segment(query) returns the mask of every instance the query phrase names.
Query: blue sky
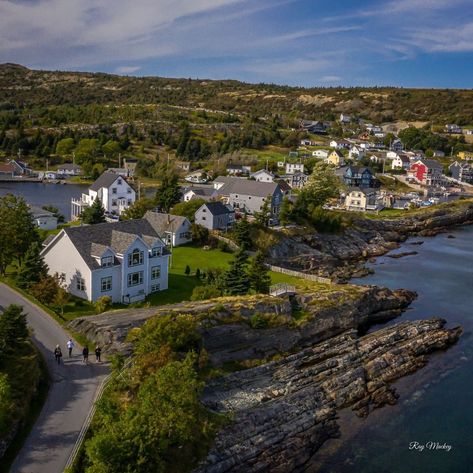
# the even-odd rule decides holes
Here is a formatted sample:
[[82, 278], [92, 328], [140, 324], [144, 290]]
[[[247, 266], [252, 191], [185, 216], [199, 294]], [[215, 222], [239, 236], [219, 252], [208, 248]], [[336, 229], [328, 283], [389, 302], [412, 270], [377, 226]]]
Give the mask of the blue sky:
[[121, 74], [220, 79], [228, 78], [254, 82], [270, 82], [300, 86], [364, 85], [389, 85], [410, 87], [458, 87], [471, 88], [473, 84], [473, 0], [388, 0], [368, 1], [346, 0], [31, 0], [0, 0], [0, 62], [16, 62], [33, 68], [113, 72]]

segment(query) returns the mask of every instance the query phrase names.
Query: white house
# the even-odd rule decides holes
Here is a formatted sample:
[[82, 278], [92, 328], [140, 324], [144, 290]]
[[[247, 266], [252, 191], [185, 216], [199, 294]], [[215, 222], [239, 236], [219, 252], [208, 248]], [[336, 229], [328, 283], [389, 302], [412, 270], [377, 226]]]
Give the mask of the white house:
[[339, 118], [339, 121], [342, 123], [347, 124], [352, 122], [352, 116], [347, 114], [344, 114], [342, 113]]
[[362, 147], [356, 146], [355, 145], [351, 147], [349, 153], [349, 159], [355, 160], [360, 159], [362, 159], [365, 155], [365, 151]]
[[188, 243], [192, 241], [191, 224], [189, 220], [185, 217], [151, 211], [147, 211], [144, 218], [149, 221], [160, 237], [166, 244], [166, 245], [174, 247]]
[[380, 197], [375, 189], [368, 188], [354, 187], [349, 188], [345, 198], [345, 206], [346, 210], [353, 211], [380, 210], [384, 207], [383, 206]]
[[183, 199], [186, 203], [191, 200], [202, 199], [208, 201], [212, 199], [216, 194], [216, 189], [213, 187], [191, 187], [186, 190], [183, 194]]
[[56, 216], [51, 212], [35, 206], [31, 206], [30, 211], [33, 216], [34, 223], [39, 229], [48, 230], [57, 229], [58, 220]]
[[85, 208], [92, 205], [97, 198], [101, 201], [106, 213], [113, 215], [119, 215], [136, 201], [136, 195], [134, 189], [128, 183], [124, 177], [114, 173], [108, 172], [104, 172], [90, 187], [87, 194], [83, 193], [80, 199], [71, 199], [72, 209], [71, 214], [73, 220], [78, 218]]
[[410, 164], [411, 162], [409, 158], [406, 154], [401, 153], [396, 155], [392, 162], [391, 167], [393, 170], [400, 169], [408, 170], [410, 168]]
[[130, 303], [143, 300], [148, 294], [168, 289], [168, 262], [170, 254], [157, 232], [149, 221], [145, 219], [65, 228], [48, 243], [41, 253], [51, 275], [58, 274], [66, 289], [69, 293], [92, 302], [103, 296], [110, 296], [113, 302]]
[[264, 169], [251, 173], [250, 177], [255, 180], [259, 182], [274, 182], [275, 175], [270, 172]]
[[74, 176], [78, 176], [82, 174], [82, 170], [80, 166], [75, 164], [76, 163], [64, 163], [57, 168], [57, 173], [65, 177]]
[[345, 140], [332, 140], [329, 144], [330, 147], [336, 149], [349, 149], [351, 145], [351, 143]]
[[202, 170], [197, 170], [185, 176], [185, 180], [188, 182], [195, 183], [204, 183], [208, 182], [208, 177], [206, 172]]
[[304, 164], [300, 163], [286, 163], [286, 174], [293, 174], [299, 172], [304, 173]]
[[315, 157], [325, 159], [328, 157], [329, 153], [329, 151], [321, 149], [319, 149], [314, 151], [313, 150], [312, 156]]

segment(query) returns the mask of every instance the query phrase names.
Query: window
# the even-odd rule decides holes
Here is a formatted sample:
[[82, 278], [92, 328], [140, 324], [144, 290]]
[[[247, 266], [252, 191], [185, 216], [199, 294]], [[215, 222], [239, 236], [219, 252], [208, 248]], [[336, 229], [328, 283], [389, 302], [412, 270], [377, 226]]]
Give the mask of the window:
[[151, 257], [157, 257], [162, 255], [162, 248], [160, 247], [153, 247], [151, 251]]
[[117, 205], [117, 201], [116, 199], [112, 199], [112, 207], [116, 207]]
[[112, 287], [112, 276], [108, 277], [101, 278], [101, 292], [106, 292], [111, 291]]
[[205, 215], [204, 217], [203, 215], [202, 220], [205, 221], [206, 219]]
[[190, 238], [190, 233], [188, 232], [184, 232], [179, 234], [179, 238]]
[[160, 284], [152, 284], [151, 287], [151, 292], [156, 292], [160, 290]]
[[113, 188], [112, 189], [112, 194], [117, 194], [117, 188], [115, 187]]
[[127, 201], [127, 205], [130, 206], [132, 203], [131, 199], [128, 199]]
[[101, 262], [101, 266], [104, 267], [109, 267], [113, 265], [113, 256], [105, 256], [107, 257], [102, 257]]
[[140, 272], [130, 273], [128, 275], [128, 287], [139, 285], [143, 283], [143, 271], [138, 271]]
[[77, 290], [81, 291], [85, 291], [85, 281], [84, 279], [79, 277], [77, 280], [76, 286]]
[[117, 182], [118, 185], [122, 185], [122, 180], [120, 179], [118, 179]]
[[134, 249], [132, 253], [128, 255], [128, 266], [134, 266], [143, 264], [143, 252], [138, 249]]
[[155, 266], [151, 268], [151, 279], [159, 279], [160, 277], [161, 270], [160, 266]]
[[202, 212], [206, 213], [207, 211], [205, 207], [202, 211]]
[[127, 189], [127, 194], [131, 194], [131, 189], [129, 186]]

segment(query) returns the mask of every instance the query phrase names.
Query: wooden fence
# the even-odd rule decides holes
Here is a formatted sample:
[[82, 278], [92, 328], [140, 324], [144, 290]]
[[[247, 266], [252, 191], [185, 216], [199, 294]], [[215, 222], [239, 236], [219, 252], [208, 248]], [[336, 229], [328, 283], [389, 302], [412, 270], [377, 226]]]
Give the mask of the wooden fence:
[[277, 266], [267, 265], [267, 266], [271, 271], [284, 274], [291, 276], [308, 280], [315, 282], [323, 283], [328, 284], [332, 284], [331, 279], [323, 277], [318, 276], [313, 274], [306, 273]]

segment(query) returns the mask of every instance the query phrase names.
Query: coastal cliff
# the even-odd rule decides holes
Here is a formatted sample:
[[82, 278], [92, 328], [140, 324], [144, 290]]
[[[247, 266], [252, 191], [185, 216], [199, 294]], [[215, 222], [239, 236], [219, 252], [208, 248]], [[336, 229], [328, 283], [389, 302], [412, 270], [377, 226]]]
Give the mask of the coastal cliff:
[[281, 233], [278, 243], [269, 249], [269, 257], [272, 264], [331, 278], [337, 281], [346, 281], [352, 277], [366, 274], [364, 264], [368, 259], [383, 255], [396, 248], [410, 236], [431, 236], [451, 230], [454, 226], [473, 224], [473, 201], [467, 201], [459, 201], [439, 207], [416, 212], [403, 217], [388, 219], [373, 219], [354, 217], [352, 225], [340, 234], [322, 234], [299, 229]]
[[203, 403], [215, 412], [231, 414], [233, 422], [218, 434], [214, 446], [196, 472], [201, 473], [260, 472], [302, 472], [304, 465], [327, 439], [339, 436], [339, 428], [336, 421], [337, 410], [350, 407], [360, 416], [366, 416], [372, 409], [396, 402], [397, 395], [390, 382], [415, 371], [425, 365], [428, 353], [448, 347], [457, 340], [461, 332], [460, 328], [444, 329], [445, 320], [435, 319], [400, 323], [361, 337], [352, 329], [278, 361], [228, 375], [210, 382], [204, 392]]

